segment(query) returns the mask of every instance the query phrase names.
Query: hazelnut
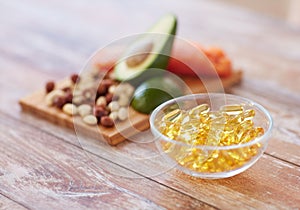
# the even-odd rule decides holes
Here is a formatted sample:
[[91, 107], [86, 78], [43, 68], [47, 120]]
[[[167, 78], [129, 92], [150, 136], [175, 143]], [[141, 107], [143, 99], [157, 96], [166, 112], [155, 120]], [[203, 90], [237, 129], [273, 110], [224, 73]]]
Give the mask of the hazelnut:
[[59, 96], [60, 96], [64, 97], [65, 95], [65, 93], [61, 90], [58, 89], [54, 90], [47, 94], [45, 98], [45, 101], [48, 106], [52, 106], [55, 98]]
[[98, 95], [105, 95], [107, 92], [107, 88], [104, 84], [100, 83], [100, 85], [98, 87], [97, 91]]
[[105, 126], [106, 127], [110, 127], [114, 126], [113, 118], [112, 120], [111, 118], [107, 116], [103, 116], [100, 121], [101, 125]]
[[53, 101], [53, 105], [56, 106], [56, 107], [61, 109], [64, 105], [65, 105], [66, 101], [65, 97], [61, 96], [58, 96], [54, 98]]
[[79, 78], [80, 79], [78, 74], [72, 74], [70, 78], [74, 85], [78, 80], [79, 82]]
[[107, 93], [105, 97], [106, 99], [107, 104], [110, 104], [108, 103], [112, 102], [113, 98], [113, 94], [111, 93]]
[[45, 90], [46, 88], [46, 93], [48, 93], [54, 90], [55, 86], [55, 83], [52, 81], [50, 81], [46, 83]]
[[102, 118], [103, 116], [107, 116], [109, 114], [107, 110], [101, 106], [95, 106], [94, 109], [94, 116], [96, 116], [98, 118]]
[[72, 103], [73, 98], [73, 94], [70, 92], [66, 92], [65, 99], [66, 103]]
[[113, 85], [113, 80], [109, 79], [105, 79], [103, 80], [102, 80], [101, 84], [102, 84], [107, 88], [108, 88]]

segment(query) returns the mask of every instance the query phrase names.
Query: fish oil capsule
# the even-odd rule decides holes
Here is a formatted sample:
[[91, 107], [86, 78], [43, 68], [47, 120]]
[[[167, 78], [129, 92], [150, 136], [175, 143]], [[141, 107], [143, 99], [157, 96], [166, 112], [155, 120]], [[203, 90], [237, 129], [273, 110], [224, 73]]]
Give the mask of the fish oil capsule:
[[239, 105], [226, 105], [222, 107], [221, 107], [220, 111], [229, 115], [234, 115], [241, 114], [244, 110], [243, 106]]
[[218, 111], [211, 111], [207, 114], [209, 114], [209, 118], [212, 119], [219, 118], [220, 117], [224, 117], [222, 113]]
[[[203, 109], [208, 104], [202, 104], [189, 110], [184, 110], [176, 109], [168, 113], [163, 117], [159, 127], [161, 132], [161, 133], [174, 140], [182, 142], [191, 145], [202, 145], [227, 146], [246, 143], [264, 134], [264, 129], [261, 127], [255, 127], [252, 119], [255, 115], [255, 110], [249, 109], [244, 111], [244, 107], [241, 105], [227, 105], [222, 107], [217, 111], [210, 111], [209, 107], [207, 112]], [[259, 152], [260, 144], [256, 144], [249, 147], [246, 147], [229, 151], [223, 150], [212, 151], [205, 155], [201, 150], [185, 149], [180, 145], [181, 149], [176, 148], [176, 154], [173, 155], [174, 160], [183, 166], [190, 169], [201, 172], [220, 172], [233, 170], [245, 164], [254, 156]], [[174, 144], [166, 146], [166, 144], [163, 148], [165, 152], [173, 152], [174, 148]]]
[[220, 116], [215, 118], [214, 118], [210, 120], [211, 124], [214, 125], [224, 125], [226, 122], [226, 118], [224, 116]]
[[264, 133], [264, 129], [261, 127], [256, 127], [255, 129], [256, 137], [262, 136]]
[[243, 112], [241, 114], [233, 115], [224, 114], [226, 118], [227, 122], [227, 124], [231, 124], [235, 126], [243, 122], [244, 121], [244, 117]]
[[251, 120], [255, 115], [255, 111], [252, 109], [248, 109], [250, 110], [246, 110], [243, 114], [242, 116], [243, 120]]
[[193, 108], [189, 111], [189, 115], [193, 116], [198, 115], [205, 114], [203, 113], [208, 113], [210, 110], [210, 108], [208, 104], [202, 104], [200, 105], [199, 105]]
[[211, 119], [208, 114], [204, 114], [206, 113], [199, 115], [199, 117], [198, 118], [201, 123], [204, 123], [209, 124], [211, 120]]
[[245, 121], [244, 121], [241, 123], [236, 127], [236, 131], [239, 135], [240, 134], [244, 132], [253, 128], [254, 124], [252, 120], [247, 120]]
[[256, 139], [256, 134], [255, 129], [249, 129], [251, 130], [246, 130], [243, 134], [240, 139], [240, 143], [245, 143], [250, 141], [254, 139], [255, 137]]
[[176, 109], [172, 111], [165, 115], [162, 120], [165, 121], [169, 121], [174, 122], [179, 120], [182, 116], [182, 111], [180, 109]]

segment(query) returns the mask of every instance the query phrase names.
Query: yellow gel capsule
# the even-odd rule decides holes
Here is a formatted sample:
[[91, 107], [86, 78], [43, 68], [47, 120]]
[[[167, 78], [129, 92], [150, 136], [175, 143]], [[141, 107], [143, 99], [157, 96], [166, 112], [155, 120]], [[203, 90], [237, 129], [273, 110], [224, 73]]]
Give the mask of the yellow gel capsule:
[[182, 116], [182, 111], [179, 109], [175, 109], [177, 110], [174, 110], [165, 115], [162, 120], [164, 121], [168, 121], [175, 122], [179, 120]]
[[256, 127], [255, 129], [256, 137], [262, 136], [264, 133], [264, 129], [261, 127]]
[[252, 109], [248, 110], [246, 110], [243, 114], [243, 120], [251, 120], [255, 115], [255, 111]]
[[224, 113], [225, 113], [229, 115], [236, 115], [242, 113], [244, 110], [243, 106], [239, 105], [227, 105], [223, 106], [220, 110]]
[[252, 129], [254, 124], [252, 120], [247, 120], [245, 121], [244, 121], [241, 123], [236, 127], [236, 131], [239, 135], [248, 130], [251, 130]]
[[[170, 112], [163, 117], [159, 125], [161, 133], [176, 141], [184, 142], [189, 145], [195, 145], [226, 146], [246, 143], [264, 134], [264, 129], [261, 127], [255, 127], [252, 119], [255, 115], [255, 111], [251, 109], [244, 111], [243, 105], [228, 105], [221, 107], [219, 111], [211, 111], [207, 104], [202, 104], [189, 110], [183, 110], [177, 109]], [[204, 151], [194, 148], [188, 148], [180, 146], [176, 147], [172, 144], [164, 144], [163, 149], [177, 162], [187, 168], [201, 172], [218, 172], [229, 171], [242, 166], [248, 162], [253, 156], [257, 155], [262, 145], [257, 143], [251, 146], [238, 149], [209, 151]]]
[[216, 126], [223, 125], [223, 127], [226, 122], [226, 118], [222, 116], [219, 117], [217, 117], [210, 120], [212, 126]]
[[254, 129], [249, 129], [251, 130], [246, 130], [242, 135], [240, 139], [240, 143], [245, 143], [250, 141], [256, 138], [256, 133]]
[[218, 111], [210, 111], [209, 114], [210, 119], [216, 119], [214, 118], [224, 117], [222, 113]]
[[202, 104], [200, 105], [199, 105], [193, 108], [189, 111], [189, 115], [195, 116], [196, 115], [204, 114], [209, 112], [210, 108], [208, 104]]

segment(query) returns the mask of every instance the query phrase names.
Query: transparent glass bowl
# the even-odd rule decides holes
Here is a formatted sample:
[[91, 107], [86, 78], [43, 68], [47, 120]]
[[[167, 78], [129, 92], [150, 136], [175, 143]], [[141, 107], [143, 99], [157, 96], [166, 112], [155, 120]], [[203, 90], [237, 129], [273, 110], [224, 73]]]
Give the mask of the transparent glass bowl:
[[[150, 118], [150, 124], [151, 130], [156, 139], [156, 145], [159, 150], [164, 156], [168, 163], [177, 168], [185, 173], [195, 177], [210, 179], [224, 178], [233, 176], [244, 171], [253, 165], [262, 155], [266, 149], [272, 128], [272, 119], [268, 111], [260, 105], [248, 99], [233, 95], [227, 94], [211, 93], [213, 94], [199, 94], [189, 95], [173, 99], [162, 104], [153, 111]], [[159, 127], [163, 116], [171, 110], [178, 107], [182, 110], [188, 110], [198, 105], [207, 103], [206, 104], [210, 105], [211, 111], [218, 111], [223, 105], [242, 104], [245, 110], [252, 109], [255, 111], [255, 115], [252, 120], [256, 128], [258, 126], [264, 128], [264, 134], [246, 143], [226, 146], [202, 145], [193, 145], [180, 141], [171, 139], [161, 133]]]

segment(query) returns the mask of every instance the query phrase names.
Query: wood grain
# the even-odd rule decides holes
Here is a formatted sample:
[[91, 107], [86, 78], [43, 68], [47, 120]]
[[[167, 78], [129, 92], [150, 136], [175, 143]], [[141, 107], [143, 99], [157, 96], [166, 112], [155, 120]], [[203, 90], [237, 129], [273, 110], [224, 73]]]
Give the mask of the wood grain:
[[4, 196], [0, 194], [0, 209], [5, 210], [15, 209], [16, 210], [23, 210], [28, 209], [23, 206], [19, 204]]
[[[109, 208], [135, 209], [141, 207], [148, 209], [160, 209], [167, 207], [172, 209], [181, 207], [196, 208], [211, 208], [210, 206], [188, 196], [183, 195], [164, 186], [136, 176], [133, 172], [127, 170], [117, 165], [96, 157], [88, 156], [80, 149], [53, 137], [41, 131], [8, 118], [3, 122], [5, 115], [0, 114], [0, 137], [2, 146], [0, 150], [0, 165], [5, 166], [5, 170], [0, 178], [0, 188], [2, 193], [22, 204], [33, 206], [34, 204], [34, 208], [53, 208], [58, 207], [61, 209], [72, 208], [79, 209], [92, 207], [104, 209]], [[110, 171], [119, 171], [124, 176], [113, 176]], [[175, 202], [171, 203], [165, 202], [171, 197]], [[48, 140], [47, 147], [43, 144]], [[18, 145], [18, 147], [12, 147], [9, 145]]]
[[[134, 135], [149, 128], [149, 115], [143, 114], [136, 111], [132, 107], [128, 107], [129, 117], [126, 121], [118, 122], [116, 126], [111, 128], [107, 128], [100, 125], [98, 126], [90, 126], [85, 124], [80, 118], [80, 116], [68, 116], [60, 110], [56, 108], [48, 106], [45, 101], [45, 90], [41, 90], [22, 98], [19, 102], [23, 110], [44, 118], [60, 126], [64, 126], [69, 128], [80, 130], [80, 132], [98, 139], [107, 141], [111, 145], [116, 145], [121, 142]], [[199, 93], [208, 91], [221, 91], [229, 88], [241, 82], [242, 76], [242, 71], [236, 71], [229, 77], [217, 79], [211, 78], [206, 78], [204, 82], [197, 78], [185, 78], [184, 81], [192, 93]], [[63, 87], [65, 83], [67, 83], [68, 79], [58, 82], [58, 88]], [[74, 127], [75, 122], [76, 124], [75, 129]]]
[[[121, 173], [124, 176], [129, 176], [135, 179], [138, 178], [137, 173], [154, 181], [170, 187], [187, 195], [205, 202], [210, 203], [219, 208], [224, 208], [228, 205], [233, 206], [243, 206], [246, 208], [269, 208], [272, 206], [278, 208], [288, 207], [291, 208], [295, 207], [300, 203], [297, 193], [299, 186], [294, 184], [298, 182], [300, 174], [300, 168], [272, 157], [265, 156], [256, 164], [251, 168], [240, 175], [231, 178], [218, 181], [213, 181], [197, 179], [192, 178], [177, 171], [164, 168], [164, 161], [158, 158], [154, 158], [156, 153], [155, 147], [145, 143], [135, 143], [125, 142], [117, 146], [119, 152], [116, 153], [111, 151], [111, 147], [100, 142], [94, 139], [85, 139], [85, 141], [80, 141], [81, 145], [85, 149], [98, 156], [107, 160], [113, 160], [119, 166], [129, 169], [136, 174], [129, 174], [123, 171], [110, 166], [109, 171], [114, 175], [120, 176]], [[164, 173], [149, 177], [151, 174], [149, 170], [153, 172], [160, 170]], [[98, 161], [94, 156], [89, 155], [91, 161], [97, 165]], [[62, 132], [62, 138], [68, 139], [72, 137], [72, 134], [66, 136], [66, 132]], [[288, 179], [285, 174], [289, 174]], [[57, 134], [61, 132], [56, 130]], [[150, 136], [148, 140], [152, 141]]]

